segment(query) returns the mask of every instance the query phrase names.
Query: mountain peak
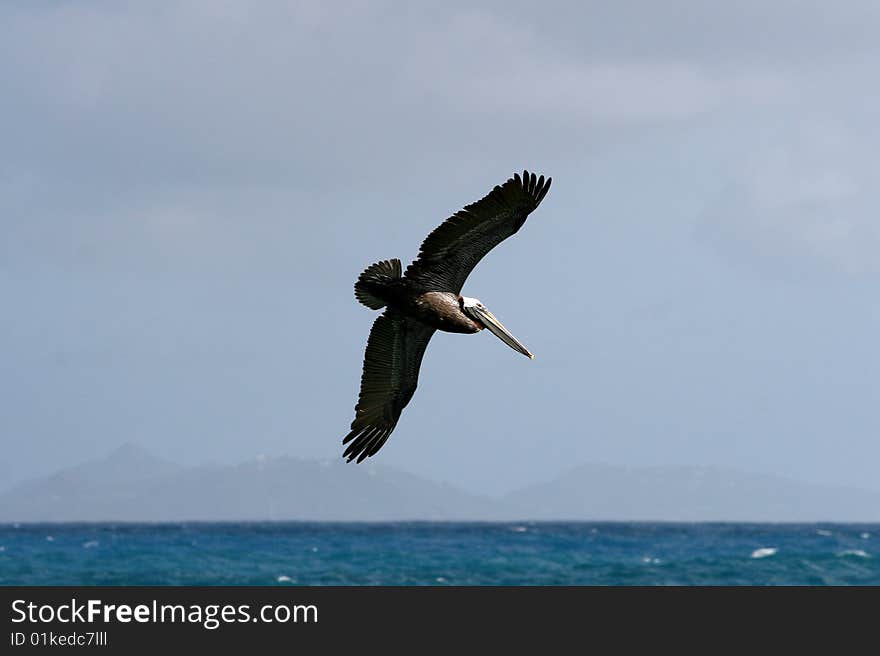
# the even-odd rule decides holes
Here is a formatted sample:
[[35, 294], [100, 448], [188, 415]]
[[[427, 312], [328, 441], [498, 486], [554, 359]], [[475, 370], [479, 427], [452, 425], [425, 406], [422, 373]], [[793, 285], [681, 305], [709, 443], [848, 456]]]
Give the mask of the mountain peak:
[[132, 442], [124, 442], [113, 450], [102, 459], [105, 462], [123, 463], [127, 464], [132, 463], [155, 462], [168, 463], [155, 455], [140, 445]]
[[92, 486], [122, 483], [128, 481], [151, 479], [161, 477], [178, 471], [181, 467], [155, 455], [140, 445], [130, 442], [125, 442], [104, 456], [58, 472], [55, 477], [71, 481], [82, 481]]

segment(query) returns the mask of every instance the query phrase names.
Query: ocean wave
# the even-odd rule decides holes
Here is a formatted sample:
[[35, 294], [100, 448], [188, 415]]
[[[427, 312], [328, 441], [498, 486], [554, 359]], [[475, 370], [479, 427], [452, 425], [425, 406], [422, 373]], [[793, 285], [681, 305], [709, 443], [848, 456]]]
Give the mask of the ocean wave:
[[837, 554], [838, 557], [847, 557], [851, 556], [863, 558], [870, 558], [869, 554], [863, 550], [859, 549], [851, 549], [849, 550], [845, 550], [838, 553]]
[[[638, 585], [880, 585], [880, 550], [872, 548], [880, 535], [880, 524], [746, 524], [592, 523], [511, 521], [497, 524], [459, 523], [320, 524], [316, 523], [238, 524], [144, 525], [93, 524], [0, 526], [0, 571], [3, 585], [137, 585]], [[833, 530], [834, 537], [818, 537], [816, 530]], [[96, 549], [85, 546], [92, 541], [101, 543]], [[522, 525], [528, 532], [513, 532]], [[860, 538], [870, 531], [870, 540]]]
[[778, 548], [770, 547], [763, 547], [755, 550], [751, 553], [751, 558], [755, 559], [769, 557], [774, 555], [778, 552]]

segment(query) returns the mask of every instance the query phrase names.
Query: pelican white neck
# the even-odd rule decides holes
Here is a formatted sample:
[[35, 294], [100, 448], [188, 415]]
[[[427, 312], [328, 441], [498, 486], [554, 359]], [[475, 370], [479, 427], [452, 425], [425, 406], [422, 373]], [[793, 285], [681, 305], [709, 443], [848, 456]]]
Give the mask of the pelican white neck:
[[470, 308], [477, 307], [482, 305], [481, 301], [478, 299], [462, 296], [462, 304], [464, 308]]

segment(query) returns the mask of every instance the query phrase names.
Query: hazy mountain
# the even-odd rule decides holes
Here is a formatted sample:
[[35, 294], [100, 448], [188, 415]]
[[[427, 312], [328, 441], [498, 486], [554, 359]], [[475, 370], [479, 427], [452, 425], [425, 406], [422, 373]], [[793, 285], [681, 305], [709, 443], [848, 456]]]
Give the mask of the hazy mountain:
[[160, 459], [141, 448], [126, 444], [105, 457], [57, 472], [51, 476], [23, 483], [0, 495], [0, 521], [97, 521], [270, 520], [359, 520], [372, 521], [418, 519], [450, 520], [537, 519], [603, 520], [738, 521], [880, 521], [880, 492], [814, 485], [780, 478], [709, 467], [658, 467], [634, 468], [604, 465], [582, 465], [548, 482], [518, 490], [499, 500], [480, 497], [382, 465], [350, 465], [338, 460], [330, 462], [305, 461], [287, 457], [260, 458], [234, 466], [182, 467]]
[[821, 521], [880, 521], [880, 493], [861, 489], [815, 485], [774, 476], [746, 473], [725, 468], [686, 466], [645, 467], [641, 468], [591, 464], [573, 468], [550, 482], [527, 487], [507, 495], [504, 500], [525, 518], [537, 519], [658, 520], [683, 521]]
[[381, 520], [404, 519], [473, 519], [498, 515], [503, 509], [500, 502], [470, 495], [447, 485], [439, 484], [383, 466], [354, 466], [341, 462], [311, 462], [288, 458], [261, 458], [238, 465], [184, 468], [161, 461], [142, 449], [126, 446], [101, 459], [62, 471], [50, 477], [18, 485], [0, 497], [0, 521], [89, 521], [112, 520], [137, 521], [219, 520], [265, 519], [270, 520]]
[[181, 467], [158, 458], [136, 445], [124, 444], [103, 458], [61, 470], [47, 477], [22, 482], [0, 495], [0, 519], [35, 521], [71, 521], [97, 519], [108, 509], [130, 509], [141, 489], [148, 489], [164, 479], [182, 471]]

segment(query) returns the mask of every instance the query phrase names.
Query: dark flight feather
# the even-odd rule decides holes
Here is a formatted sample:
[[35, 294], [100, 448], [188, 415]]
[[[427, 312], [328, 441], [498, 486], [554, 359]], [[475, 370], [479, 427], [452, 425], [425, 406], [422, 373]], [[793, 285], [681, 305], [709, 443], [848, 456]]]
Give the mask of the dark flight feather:
[[342, 444], [349, 444], [343, 455], [349, 462], [354, 459], [360, 462], [378, 451], [394, 429], [403, 409], [408, 403], [416, 390], [420, 366], [426, 347], [435, 329], [392, 309], [389, 309], [375, 320], [368, 339], [364, 361], [359, 399], [355, 408], [356, 416]]
[[480, 260], [493, 248], [521, 228], [529, 214], [536, 209], [550, 188], [551, 180], [524, 171], [522, 177], [518, 174], [493, 190], [482, 199], [465, 207], [436, 228], [422, 243], [418, 258], [406, 270], [405, 277], [424, 285], [428, 289], [460, 293], [467, 277]]

